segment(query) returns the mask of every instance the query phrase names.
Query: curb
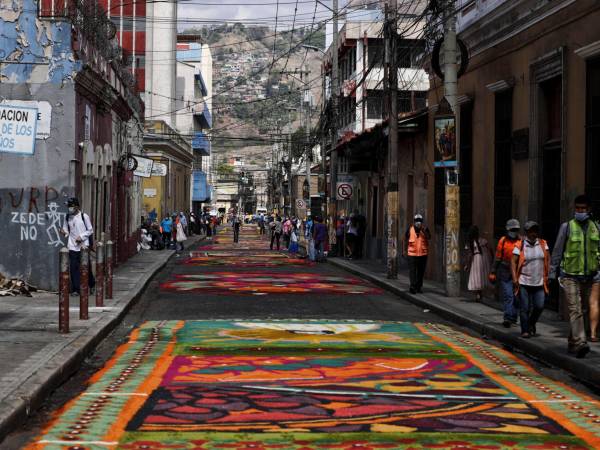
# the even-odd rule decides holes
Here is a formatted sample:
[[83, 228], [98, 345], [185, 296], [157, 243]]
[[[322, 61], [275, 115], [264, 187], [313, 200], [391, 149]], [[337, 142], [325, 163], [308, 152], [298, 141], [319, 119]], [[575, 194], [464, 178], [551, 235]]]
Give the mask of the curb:
[[567, 354], [565, 341], [565, 353], [558, 353], [547, 346], [537, 343], [533, 340], [526, 340], [513, 333], [508, 333], [499, 325], [483, 322], [476, 316], [457, 311], [423, 297], [415, 296], [380, 277], [348, 266], [333, 259], [328, 259], [328, 262], [337, 267], [371, 282], [381, 288], [415, 305], [429, 310], [439, 316], [458, 325], [466, 327], [479, 334], [484, 338], [491, 338], [501, 343], [510, 350], [517, 349], [528, 356], [542, 361], [547, 364], [567, 371], [578, 380], [596, 389], [600, 389], [600, 367], [586, 364], [581, 360]]
[[[90, 329], [80, 331], [78, 336], [73, 336], [73, 340], [65, 345], [65, 349], [72, 347], [79, 347], [73, 352], [64, 351], [60, 355], [46, 362], [44, 366], [24, 382], [8, 399], [3, 402], [1, 409], [12, 409], [7, 413], [0, 413], [0, 449], [3, 440], [18, 427], [24, 423], [42, 405], [49, 395], [61, 385], [77, 371], [87, 356], [94, 351], [98, 344], [108, 336], [122, 321], [131, 308], [139, 299], [147, 286], [155, 275], [166, 266], [176, 253], [171, 249], [171, 254], [163, 261], [157, 262], [152, 269], [142, 276], [131, 292], [118, 301], [124, 306], [117, 312], [111, 313], [97, 323], [97, 329], [93, 331], [93, 335], [89, 335]], [[194, 243], [200, 242], [206, 238], [202, 237]]]

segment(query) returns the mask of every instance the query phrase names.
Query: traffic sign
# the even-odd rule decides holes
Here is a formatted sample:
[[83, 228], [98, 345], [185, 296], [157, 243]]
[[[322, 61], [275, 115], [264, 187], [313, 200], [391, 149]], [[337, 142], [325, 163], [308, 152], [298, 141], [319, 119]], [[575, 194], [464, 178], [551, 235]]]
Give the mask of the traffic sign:
[[345, 182], [338, 182], [337, 185], [337, 199], [340, 200], [348, 200], [352, 198], [353, 192], [353, 188], [352, 184]]
[[304, 209], [306, 206], [305, 201], [302, 199], [297, 199], [296, 202], [296, 207], [299, 209]]

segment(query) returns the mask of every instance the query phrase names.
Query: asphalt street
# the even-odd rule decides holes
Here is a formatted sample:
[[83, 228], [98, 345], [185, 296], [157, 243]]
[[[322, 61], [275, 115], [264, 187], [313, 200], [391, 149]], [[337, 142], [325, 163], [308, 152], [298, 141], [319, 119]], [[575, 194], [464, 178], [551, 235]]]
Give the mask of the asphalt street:
[[597, 396], [558, 371], [511, 354], [492, 344], [467, 334], [434, 315], [326, 263], [315, 264], [282, 252], [271, 251], [252, 225], [244, 228], [239, 243], [233, 243], [232, 234], [225, 228], [216, 238], [180, 252], [155, 278], [119, 328], [92, 354], [80, 372], [56, 392], [37, 416], [5, 441], [2, 448], [43, 448], [47, 449], [104, 448], [285, 448], [600, 448], [600, 402]]

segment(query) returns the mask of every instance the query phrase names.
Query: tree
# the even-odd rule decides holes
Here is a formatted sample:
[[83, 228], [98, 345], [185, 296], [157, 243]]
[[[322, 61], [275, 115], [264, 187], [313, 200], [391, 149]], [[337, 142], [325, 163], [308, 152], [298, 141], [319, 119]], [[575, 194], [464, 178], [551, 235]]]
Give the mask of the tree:
[[219, 175], [224, 175], [233, 174], [234, 172], [234, 167], [224, 161], [221, 161], [217, 166], [216, 170]]

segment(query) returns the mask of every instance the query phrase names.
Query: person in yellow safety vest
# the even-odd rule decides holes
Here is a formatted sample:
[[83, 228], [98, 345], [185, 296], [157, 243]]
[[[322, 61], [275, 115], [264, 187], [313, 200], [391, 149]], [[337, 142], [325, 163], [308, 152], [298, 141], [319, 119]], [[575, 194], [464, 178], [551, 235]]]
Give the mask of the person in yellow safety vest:
[[423, 216], [417, 213], [414, 217], [414, 223], [408, 229], [405, 234], [403, 249], [403, 255], [407, 257], [409, 267], [410, 289], [411, 294], [422, 293], [422, 288], [426, 265], [429, 245], [429, 241], [431, 238], [430, 230], [423, 224]]
[[600, 231], [598, 226], [591, 218], [591, 201], [586, 195], [579, 195], [575, 200], [575, 211], [574, 218], [562, 224], [559, 230], [552, 256], [549, 278], [553, 280], [557, 278], [566, 296], [570, 325], [570, 333], [568, 339], [568, 351], [578, 358], [584, 358], [590, 351], [585, 330], [584, 309], [590, 302], [594, 288], [600, 281]]

